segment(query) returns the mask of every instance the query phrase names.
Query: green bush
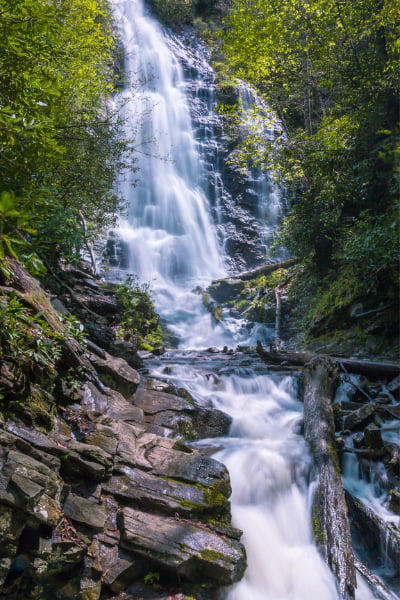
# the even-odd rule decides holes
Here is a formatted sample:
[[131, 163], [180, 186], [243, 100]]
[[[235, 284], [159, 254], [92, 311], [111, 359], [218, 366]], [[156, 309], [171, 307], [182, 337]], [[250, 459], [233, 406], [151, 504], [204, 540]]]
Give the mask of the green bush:
[[116, 295], [123, 311], [121, 321], [121, 325], [117, 333], [119, 337], [135, 343], [139, 349], [150, 350], [163, 343], [163, 336], [161, 327], [159, 323], [159, 317], [155, 310], [151, 296], [150, 285], [146, 283], [140, 284], [136, 276], [129, 275], [126, 280], [117, 286]]

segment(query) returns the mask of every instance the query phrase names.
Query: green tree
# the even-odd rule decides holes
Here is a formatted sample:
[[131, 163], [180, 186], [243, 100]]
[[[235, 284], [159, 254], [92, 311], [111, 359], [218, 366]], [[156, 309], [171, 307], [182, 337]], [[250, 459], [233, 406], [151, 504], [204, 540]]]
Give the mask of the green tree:
[[272, 162], [290, 197], [291, 206], [283, 228], [285, 243], [296, 255], [313, 258], [308, 264], [319, 271], [316, 285], [334, 290], [336, 278], [344, 278], [350, 287], [356, 278], [363, 286], [353, 286], [359, 294], [369, 295], [371, 304], [395, 297], [398, 268], [398, 244], [399, 86], [398, 72], [400, 43], [398, 39], [400, 6], [399, 0], [305, 0], [234, 0], [223, 34], [223, 49], [235, 73], [254, 84], [278, 114], [286, 132], [273, 148], [265, 146], [265, 164]]
[[[61, 254], [71, 255], [73, 250], [81, 248], [88, 230], [81, 225], [84, 219], [93, 231], [110, 222], [120, 203], [113, 190], [116, 176], [123, 167], [123, 157], [128, 143], [122, 139], [118, 115], [107, 101], [113, 91], [115, 39], [110, 7], [106, 0], [0, 0], [0, 156], [1, 190], [13, 198], [12, 223], [3, 213], [4, 231], [13, 230], [13, 241], [18, 238], [25, 246], [21, 253], [30, 254], [36, 250], [54, 259]], [[19, 227], [20, 215], [24, 215], [25, 229]], [[3, 249], [9, 252], [10, 248], [3, 243]]]

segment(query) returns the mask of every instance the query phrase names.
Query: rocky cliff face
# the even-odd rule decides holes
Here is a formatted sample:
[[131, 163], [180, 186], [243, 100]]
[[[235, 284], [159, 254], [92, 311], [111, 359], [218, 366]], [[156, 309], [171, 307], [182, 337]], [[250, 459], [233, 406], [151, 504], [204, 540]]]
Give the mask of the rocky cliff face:
[[[234, 126], [219, 112], [218, 105], [233, 106], [240, 105], [250, 114], [253, 105], [262, 106], [261, 100], [254, 95], [244, 84], [219, 82], [209, 63], [209, 54], [202, 42], [190, 33], [182, 33], [178, 36], [171, 34], [168, 38], [168, 44], [184, 69], [186, 86], [185, 90], [202, 161], [205, 191], [210, 202], [213, 214], [213, 219], [231, 271], [238, 272], [263, 263], [266, 259], [265, 247], [268, 236], [269, 228], [273, 227], [281, 211], [279, 198], [269, 178], [257, 168], [252, 168], [248, 165], [240, 165], [233, 159], [244, 136], [248, 130], [244, 116], [243, 123], [236, 122]], [[260, 135], [273, 136], [275, 131], [265, 131]]]
[[[104, 284], [76, 270], [68, 276], [74, 279], [74, 299], [67, 294], [53, 303], [63, 312], [75, 308], [97, 343], [88, 340], [86, 348], [80, 347], [81, 359], [86, 361], [91, 376], [71, 371], [65, 355], [50, 378], [34, 363], [23, 390], [17, 391], [18, 380], [12, 360], [3, 360], [0, 381], [4, 394], [0, 433], [0, 580], [4, 597], [22, 599], [90, 600], [137, 597], [154, 598], [167, 590], [173, 599], [184, 598], [186, 592], [206, 599], [210, 591], [239, 579], [244, 572], [246, 561], [239, 531], [230, 526], [229, 496], [230, 492], [229, 475], [223, 465], [185, 445], [185, 438], [221, 436], [229, 427], [230, 419], [222, 413], [198, 407], [189, 396], [171, 388], [166, 384], [141, 375], [124, 358], [113, 356], [108, 350], [114, 347], [134, 365], [140, 361], [130, 344], [115, 342], [110, 324], [115, 321], [116, 304], [110, 284]], [[55, 308], [49, 308], [52, 317], [57, 318]]]

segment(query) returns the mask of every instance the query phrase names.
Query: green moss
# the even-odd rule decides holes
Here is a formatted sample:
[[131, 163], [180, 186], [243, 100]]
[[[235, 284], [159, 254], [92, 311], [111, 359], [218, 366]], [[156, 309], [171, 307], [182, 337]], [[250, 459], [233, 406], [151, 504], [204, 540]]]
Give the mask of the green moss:
[[312, 519], [312, 527], [314, 536], [317, 543], [319, 546], [326, 544], [327, 538], [326, 532], [321, 529], [320, 522], [317, 516], [313, 516]]
[[208, 562], [216, 562], [221, 560], [225, 562], [226, 558], [224, 554], [208, 549], [204, 549], [206, 550], [201, 551], [201, 558], [207, 561]]

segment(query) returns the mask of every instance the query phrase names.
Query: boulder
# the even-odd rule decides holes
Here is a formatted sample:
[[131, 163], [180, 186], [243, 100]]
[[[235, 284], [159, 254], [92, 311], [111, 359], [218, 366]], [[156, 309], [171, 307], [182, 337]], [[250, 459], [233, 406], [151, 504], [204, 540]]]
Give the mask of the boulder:
[[89, 356], [90, 361], [100, 375], [101, 379], [105, 385], [112, 387], [120, 392], [126, 398], [130, 398], [137, 388], [140, 381], [140, 377], [137, 371], [131, 367], [129, 365], [124, 359], [115, 357], [107, 353], [104, 359], [94, 353], [90, 353]]
[[103, 530], [106, 519], [106, 513], [104, 507], [97, 503], [74, 494], [70, 493], [67, 498], [63, 507], [64, 514], [73, 521], [84, 525], [89, 528], [99, 532]]
[[372, 448], [374, 449], [381, 448], [383, 443], [381, 433], [381, 429], [374, 424], [369, 424], [364, 430], [364, 439], [365, 443], [368, 448]]
[[124, 551], [119, 548], [119, 534], [116, 538], [105, 534], [99, 534], [93, 541], [88, 550], [88, 555], [93, 558], [91, 565], [92, 570], [97, 571], [101, 576], [101, 581], [109, 587], [113, 591], [117, 593], [124, 591], [129, 584], [135, 579], [141, 576], [145, 571], [146, 566], [144, 560]]
[[168, 384], [149, 378], [143, 378], [135, 394], [134, 403], [144, 411], [145, 417], [144, 422], [153, 426], [159, 426], [159, 430], [153, 427], [151, 431], [155, 433], [162, 432], [164, 427], [164, 434], [179, 436], [185, 439], [203, 439], [209, 437], [218, 437], [224, 435], [228, 432], [232, 419], [222, 411], [200, 407], [192, 400], [163, 390], [169, 389]]
[[103, 490], [129, 503], [133, 503], [145, 509], [156, 510], [173, 515], [177, 514], [191, 516], [229, 515], [229, 503], [225, 495], [212, 486], [193, 485], [156, 476], [138, 469], [124, 467], [120, 469], [123, 475], [114, 476], [103, 486]]
[[144, 414], [142, 409], [129, 403], [122, 394], [114, 389], [105, 387], [101, 393], [93, 384], [89, 383], [83, 386], [81, 390], [82, 403], [86, 409], [107, 415], [109, 417], [115, 421], [119, 420], [140, 423], [143, 421]]
[[219, 303], [223, 304], [229, 301], [236, 300], [244, 288], [244, 283], [241, 279], [229, 278], [216, 282], [207, 289], [207, 291], [213, 299], [214, 299]]
[[226, 467], [214, 459], [201, 455], [181, 443], [146, 432], [143, 428], [121, 422], [112, 423], [113, 430], [117, 432], [120, 441], [117, 449], [116, 466], [126, 466], [140, 467], [156, 475], [167, 477], [190, 483], [197, 483], [208, 486], [219, 483], [221, 492], [228, 496], [230, 492], [229, 476]]
[[10, 450], [5, 461], [0, 478], [0, 501], [11, 507], [21, 509], [29, 515], [36, 521], [54, 527], [58, 522], [61, 515], [60, 498], [64, 484], [58, 475], [46, 465], [27, 455], [14, 450]]
[[245, 551], [242, 545], [237, 541], [215, 534], [204, 527], [200, 527], [178, 519], [157, 516], [128, 508], [120, 510], [119, 523], [121, 531], [121, 545], [125, 548], [151, 560], [166, 568], [174, 570], [179, 576], [183, 576], [193, 581], [211, 580], [223, 584], [230, 584], [240, 579], [244, 572], [246, 565]]
[[138, 356], [137, 351], [137, 347], [131, 342], [120, 340], [116, 340], [110, 345], [109, 349], [110, 353], [115, 356], [126, 360], [129, 365], [135, 369], [141, 368], [143, 365], [142, 359]]
[[343, 422], [343, 430], [349, 429], [350, 430], [356, 429], [365, 425], [371, 418], [376, 409], [376, 405], [373, 403], [367, 403], [351, 413], [344, 417]]
[[397, 378], [392, 379], [386, 387], [389, 392], [397, 399], [400, 400], [400, 376], [395, 377]]
[[1, 587], [8, 573], [15, 556], [17, 550], [19, 538], [23, 528], [25, 519], [22, 512], [9, 506], [0, 503], [0, 587]]
[[123, 421], [138, 423], [142, 423], [144, 419], [144, 415], [143, 411], [140, 407], [133, 405], [129, 402], [118, 392], [112, 389], [107, 389], [108, 407], [105, 413], [107, 416], [116, 421], [120, 420]]

